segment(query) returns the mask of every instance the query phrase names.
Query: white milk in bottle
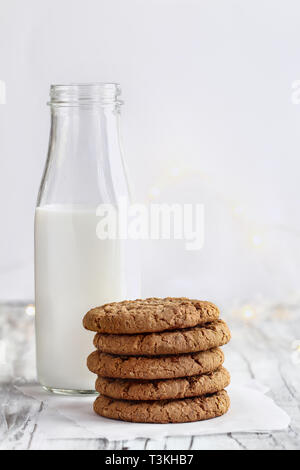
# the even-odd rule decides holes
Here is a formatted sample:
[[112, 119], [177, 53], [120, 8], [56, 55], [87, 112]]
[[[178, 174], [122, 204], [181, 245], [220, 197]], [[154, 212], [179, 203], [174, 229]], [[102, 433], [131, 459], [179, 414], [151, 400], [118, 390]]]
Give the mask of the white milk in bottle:
[[39, 195], [35, 218], [35, 268], [37, 369], [39, 382], [45, 389], [59, 393], [94, 393], [95, 375], [89, 372], [86, 366], [87, 357], [93, 349], [93, 333], [83, 330], [82, 319], [89, 309], [106, 303], [139, 296], [138, 284], [129, 273], [132, 260], [128, 255], [126, 241], [117, 239], [100, 240], [96, 234], [99, 218], [96, 214], [97, 205], [104, 203], [115, 204], [119, 197], [129, 199], [127, 181], [118, 139], [119, 87], [114, 84], [94, 84], [90, 85], [60, 85], [51, 87], [51, 106], [52, 114], [51, 133], [48, 157]]

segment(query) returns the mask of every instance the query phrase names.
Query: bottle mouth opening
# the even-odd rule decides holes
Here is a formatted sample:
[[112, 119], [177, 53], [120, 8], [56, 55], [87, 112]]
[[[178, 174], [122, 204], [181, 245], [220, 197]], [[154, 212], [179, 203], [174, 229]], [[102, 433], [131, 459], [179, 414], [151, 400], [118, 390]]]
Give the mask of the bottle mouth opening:
[[108, 104], [114, 104], [119, 105], [123, 103], [119, 99], [121, 92], [121, 90], [119, 83], [72, 83], [70, 84], [53, 84], [50, 88], [50, 100], [49, 105], [57, 105], [76, 106], [96, 103], [105, 105]]

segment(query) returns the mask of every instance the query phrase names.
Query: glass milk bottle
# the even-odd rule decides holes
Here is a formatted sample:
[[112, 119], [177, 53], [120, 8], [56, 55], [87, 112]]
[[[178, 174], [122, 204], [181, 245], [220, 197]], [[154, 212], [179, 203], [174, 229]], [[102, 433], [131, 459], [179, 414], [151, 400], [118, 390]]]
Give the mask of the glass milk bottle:
[[37, 365], [38, 379], [41, 385], [49, 391], [68, 394], [94, 393], [95, 377], [86, 367], [86, 358], [93, 349], [91, 333], [83, 329], [82, 322], [83, 316], [91, 308], [109, 302], [139, 297], [138, 285], [133, 275], [126, 271], [128, 267], [125, 241], [118, 239], [99, 239], [97, 232], [99, 217], [96, 211], [100, 204], [116, 205], [119, 199], [129, 200], [128, 184], [119, 142], [120, 87], [116, 84], [89, 84], [51, 85], [51, 129], [48, 155], [38, 197], [35, 219], [35, 286]]

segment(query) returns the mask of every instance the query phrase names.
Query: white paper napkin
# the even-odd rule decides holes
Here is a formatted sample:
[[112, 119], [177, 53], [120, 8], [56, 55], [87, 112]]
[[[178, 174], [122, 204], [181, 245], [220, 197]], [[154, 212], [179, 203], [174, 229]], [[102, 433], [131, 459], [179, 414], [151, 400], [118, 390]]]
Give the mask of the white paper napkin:
[[255, 381], [251, 382], [245, 385], [237, 385], [233, 384], [227, 389], [231, 399], [231, 407], [228, 413], [221, 417], [211, 420], [192, 423], [176, 424], [154, 424], [130, 423], [103, 418], [94, 414], [92, 406], [95, 397], [68, 397], [49, 394], [38, 385], [23, 385], [18, 387], [23, 393], [43, 403], [43, 409], [40, 415], [38, 423], [39, 430], [45, 434], [47, 438], [104, 438], [110, 440], [122, 440], [139, 438], [150, 438], [157, 439], [167, 436], [178, 436], [207, 435], [240, 432], [256, 432], [260, 433], [286, 429], [290, 423], [290, 417], [275, 404], [273, 400], [264, 394], [269, 390]]

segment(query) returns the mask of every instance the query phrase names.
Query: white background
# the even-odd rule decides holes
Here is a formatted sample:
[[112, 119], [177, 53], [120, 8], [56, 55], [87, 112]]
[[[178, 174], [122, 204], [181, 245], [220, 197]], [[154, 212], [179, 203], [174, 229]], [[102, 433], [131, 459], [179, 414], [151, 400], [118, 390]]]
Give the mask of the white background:
[[143, 265], [143, 295], [182, 295], [206, 298], [225, 304], [238, 300], [251, 301], [259, 296], [279, 302], [299, 294], [300, 242], [299, 193], [300, 149], [300, 107], [292, 103], [292, 82], [300, 78], [300, 2], [286, 0], [0, 0], [0, 78], [7, 83], [7, 104], [0, 107], [0, 299], [33, 299], [33, 221], [35, 201], [46, 155], [49, 129], [49, 110], [46, 105], [50, 83], [112, 81], [121, 83], [125, 105], [123, 109], [123, 133], [128, 167], [139, 200], [153, 200], [204, 203], [206, 208], [206, 241], [201, 252], [186, 252], [182, 243], [155, 242], [144, 244]]

